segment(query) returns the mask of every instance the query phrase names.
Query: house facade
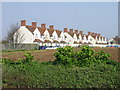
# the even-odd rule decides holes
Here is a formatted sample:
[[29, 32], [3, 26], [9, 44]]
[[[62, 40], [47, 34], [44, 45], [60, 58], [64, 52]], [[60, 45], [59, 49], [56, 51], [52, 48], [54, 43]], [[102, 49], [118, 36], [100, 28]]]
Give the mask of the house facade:
[[96, 33], [88, 32], [88, 34], [83, 34], [83, 31], [81, 31], [70, 29], [68, 31], [68, 28], [64, 28], [63, 30], [59, 30], [55, 29], [53, 25], [50, 25], [49, 28], [46, 28], [46, 24], [42, 24], [39, 26], [38, 27], [36, 22], [32, 22], [32, 25], [26, 25], [26, 20], [21, 20], [21, 25], [19, 29], [15, 32], [13, 38], [14, 36], [14, 43], [31, 44], [36, 43], [40, 45], [41, 46], [45, 46], [43, 45], [50, 46], [65, 46], [67, 45], [72, 46], [76, 46], [84, 44], [93, 45], [103, 44], [107, 44], [106, 37], [102, 37], [101, 35]]

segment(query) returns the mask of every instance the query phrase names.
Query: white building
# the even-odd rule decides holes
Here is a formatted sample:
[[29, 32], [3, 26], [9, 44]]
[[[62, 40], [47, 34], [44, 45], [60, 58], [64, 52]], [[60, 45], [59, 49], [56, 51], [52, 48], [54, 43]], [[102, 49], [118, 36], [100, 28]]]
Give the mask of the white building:
[[26, 21], [25, 20], [21, 20], [21, 25], [19, 29], [15, 32], [14, 37], [14, 43], [31, 44], [36, 43], [40, 45], [40, 46], [44, 45], [49, 46], [67, 46], [65, 45], [73, 46], [77, 46], [83, 44], [89, 44], [94, 45], [101, 44], [105, 44], [107, 43], [106, 38], [101, 36], [100, 34], [88, 32], [88, 35], [84, 34], [83, 35], [83, 31], [78, 32], [78, 30], [73, 31], [73, 29], [68, 30], [68, 28], [64, 28], [63, 32], [62, 30], [58, 30], [54, 29], [54, 26], [52, 25], [49, 26], [49, 28], [46, 28], [46, 24], [41, 24], [41, 26], [37, 26], [37, 23], [36, 22], [32, 22], [32, 25], [26, 25]]

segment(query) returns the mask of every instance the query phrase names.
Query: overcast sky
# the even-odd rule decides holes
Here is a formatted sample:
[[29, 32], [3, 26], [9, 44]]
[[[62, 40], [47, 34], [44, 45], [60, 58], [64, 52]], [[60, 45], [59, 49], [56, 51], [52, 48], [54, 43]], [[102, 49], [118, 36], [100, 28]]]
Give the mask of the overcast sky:
[[30, 25], [32, 21], [34, 21], [38, 22], [38, 26], [40, 26], [40, 24], [45, 23], [47, 24], [47, 27], [49, 27], [49, 25], [54, 25], [55, 29], [63, 30], [63, 28], [67, 28], [66, 27], [70, 29], [71, 28], [81, 30], [79, 31], [83, 30], [85, 33], [89, 31], [92, 32], [99, 33], [103, 36], [108, 37], [106, 38], [111, 38], [117, 35], [118, 33], [118, 3], [116, 2], [15, 2], [3, 2], [2, 5], [2, 37], [4, 38], [9, 29], [10, 26], [16, 23], [21, 21], [19, 20], [26, 20], [28, 25]]

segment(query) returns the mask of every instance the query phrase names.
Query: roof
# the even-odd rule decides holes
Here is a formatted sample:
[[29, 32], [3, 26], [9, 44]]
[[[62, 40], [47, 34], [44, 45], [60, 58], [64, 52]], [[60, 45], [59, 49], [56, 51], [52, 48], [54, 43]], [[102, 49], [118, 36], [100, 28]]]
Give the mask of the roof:
[[81, 42], [79, 42], [79, 44], [84, 44]]
[[88, 44], [93, 44], [89, 42], [88, 42]]
[[87, 44], [85, 41], [84, 44]]
[[43, 42], [39, 39], [35, 39], [34, 42]]
[[50, 35], [51, 37], [54, 31], [53, 29], [47, 29]]
[[53, 43], [60, 43], [56, 40], [54, 40]]
[[97, 36], [91, 36], [95, 39]]
[[69, 35], [73, 37], [75, 33], [72, 32], [68, 32]]
[[60, 43], [67, 43], [64, 41], [60, 41]]
[[59, 38], [62, 31], [58, 30], [55, 30], [58, 36]]
[[80, 34], [78, 32], [76, 35], [78, 40]]
[[45, 40], [44, 43], [51, 43], [51, 41], [49, 40]]
[[36, 28], [35, 26], [26, 25], [26, 27], [32, 34]]
[[47, 29], [45, 28], [38, 27], [39, 32], [42, 34], [44, 34], [45, 31]]
[[74, 44], [78, 44], [78, 42], [74, 41]]
[[88, 40], [88, 35], [86, 35], [86, 39]]

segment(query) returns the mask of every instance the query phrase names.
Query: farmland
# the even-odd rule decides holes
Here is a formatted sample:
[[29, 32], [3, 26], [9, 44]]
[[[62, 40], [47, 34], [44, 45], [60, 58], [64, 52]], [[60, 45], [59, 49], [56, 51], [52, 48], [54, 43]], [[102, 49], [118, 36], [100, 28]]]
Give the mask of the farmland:
[[[120, 78], [119, 73], [120, 73], [120, 69], [119, 67], [120, 65], [118, 57], [118, 48], [90, 48], [86, 46], [85, 47], [79, 48], [74, 48], [70, 47], [60, 48], [56, 50], [25, 50], [7, 51], [3, 51], [3, 58], [7, 58], [2, 60], [2, 65], [3, 63], [2, 70], [3, 68], [2, 73], [3, 74], [2, 81], [4, 83], [1, 85], [5, 88], [120, 88], [119, 82]], [[93, 51], [104, 50], [104, 51], [105, 52], [101, 51], [95, 55], [93, 55]], [[113, 60], [109, 60], [109, 55], [107, 53], [111, 55], [110, 59], [114, 59]], [[47, 62], [50, 61], [52, 62]]]
[[[54, 54], [56, 50], [30, 50], [28, 51], [3, 51], [2, 54], [2, 58], [9, 59], [11, 59], [15, 61], [19, 58], [25, 58], [24, 55], [26, 52], [32, 52], [30, 53], [34, 56], [35, 60], [37, 60], [41, 62], [42, 61], [47, 61], [54, 60], [55, 59]], [[110, 54], [111, 55], [110, 59], [117, 61], [119, 61], [120, 63], [120, 55], [117, 54], [120, 52], [120, 48], [108, 48], [110, 47], [106, 48], [102, 48], [99, 47], [95, 48], [91, 48], [96, 51], [101, 50], [102, 50], [106, 53]], [[79, 48], [75, 48], [75, 50], [79, 51], [81, 49]]]

